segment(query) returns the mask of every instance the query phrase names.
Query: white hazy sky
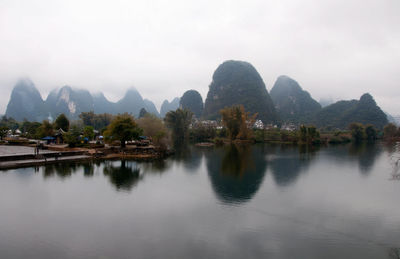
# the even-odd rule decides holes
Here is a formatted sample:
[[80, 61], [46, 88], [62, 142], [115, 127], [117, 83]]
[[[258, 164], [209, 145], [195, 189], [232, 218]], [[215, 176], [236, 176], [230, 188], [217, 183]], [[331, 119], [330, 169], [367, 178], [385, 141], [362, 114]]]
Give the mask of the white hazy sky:
[[0, 113], [4, 113], [13, 87], [19, 77], [30, 77], [45, 98], [51, 89], [68, 84], [74, 87], [87, 89], [92, 92], [101, 91], [112, 101], [118, 100], [129, 87], [135, 86], [144, 97], [153, 100], [158, 107], [164, 99], [171, 99], [190, 89], [197, 89], [205, 99], [213, 72], [219, 64], [228, 59], [244, 60], [253, 64], [263, 78], [269, 92], [277, 76], [285, 74], [293, 78], [316, 99], [330, 97], [334, 99], [357, 99], [365, 92], [371, 93], [382, 109], [393, 114], [400, 114], [399, 90], [400, 74], [400, 0], [272, 0], [204, 0], [200, 1], [178, 0], [135, 1], [129, 0], [65, 0], [0, 0], [0, 84], [1, 90]]

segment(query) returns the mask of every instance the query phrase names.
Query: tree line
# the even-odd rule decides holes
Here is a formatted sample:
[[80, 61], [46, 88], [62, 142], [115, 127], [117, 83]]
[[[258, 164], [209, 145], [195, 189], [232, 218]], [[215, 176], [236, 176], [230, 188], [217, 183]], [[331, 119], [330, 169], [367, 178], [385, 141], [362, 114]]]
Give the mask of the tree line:
[[236, 105], [220, 110], [221, 120], [221, 127], [216, 127], [194, 119], [193, 113], [187, 109], [179, 109], [168, 112], [163, 120], [149, 113], [142, 109], [138, 119], [127, 113], [115, 115], [106, 113], [96, 114], [92, 111], [79, 114], [80, 119], [72, 122], [63, 114], [59, 115], [53, 123], [47, 120], [40, 122], [31, 122], [26, 120], [19, 122], [4, 115], [0, 121], [0, 134], [1, 140], [10, 131], [19, 129], [24, 137], [38, 139], [48, 136], [52, 136], [61, 129], [63, 133], [64, 141], [73, 146], [78, 145], [82, 137], [92, 141], [96, 131], [109, 142], [118, 141], [124, 148], [127, 141], [138, 139], [141, 135], [148, 136], [156, 145], [166, 146], [172, 143], [201, 142], [245, 141], [260, 142], [277, 142], [311, 144], [318, 144], [322, 142], [336, 143], [347, 142], [351, 140], [357, 142], [365, 140], [373, 141], [379, 138], [390, 139], [400, 139], [400, 128], [391, 123], [385, 126], [383, 131], [379, 131], [372, 125], [365, 125], [358, 123], [353, 123], [349, 125], [348, 131], [320, 132], [314, 125], [300, 125], [298, 129], [293, 131], [276, 128], [262, 129], [253, 128], [257, 114], [251, 114], [245, 111], [243, 105]]

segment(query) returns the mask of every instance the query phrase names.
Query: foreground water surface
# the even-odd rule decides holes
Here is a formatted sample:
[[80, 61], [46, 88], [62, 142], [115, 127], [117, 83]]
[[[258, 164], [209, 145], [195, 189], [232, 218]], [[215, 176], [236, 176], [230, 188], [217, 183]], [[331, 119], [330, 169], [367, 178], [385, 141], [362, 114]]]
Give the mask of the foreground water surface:
[[365, 144], [315, 148], [262, 145], [211, 148], [189, 147], [164, 161], [149, 163], [139, 163], [132, 161], [110, 161], [95, 163], [50, 165], [45, 167], [0, 171], [0, 258], [365, 258], [400, 258], [400, 177], [395, 162], [399, 152], [395, 145]]

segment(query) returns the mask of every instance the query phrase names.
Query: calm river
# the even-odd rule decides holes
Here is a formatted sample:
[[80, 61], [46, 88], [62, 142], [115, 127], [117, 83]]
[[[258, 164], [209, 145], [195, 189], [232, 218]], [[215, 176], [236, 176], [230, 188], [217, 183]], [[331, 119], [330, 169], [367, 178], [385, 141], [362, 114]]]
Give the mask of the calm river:
[[0, 258], [230, 258], [400, 258], [400, 173], [395, 166], [393, 157], [400, 154], [394, 145], [371, 145], [365, 144], [360, 146], [344, 145], [311, 149], [278, 145], [228, 146], [217, 148], [190, 147], [161, 162], [147, 163], [138, 163], [131, 161], [110, 161], [95, 163], [51, 165], [45, 167], [0, 171]]

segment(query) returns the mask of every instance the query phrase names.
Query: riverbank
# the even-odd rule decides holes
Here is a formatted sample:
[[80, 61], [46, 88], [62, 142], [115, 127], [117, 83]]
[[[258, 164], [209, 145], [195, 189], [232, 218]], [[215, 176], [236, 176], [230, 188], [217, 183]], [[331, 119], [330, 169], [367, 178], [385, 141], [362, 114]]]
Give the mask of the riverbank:
[[20, 146], [0, 145], [0, 170], [26, 167], [39, 166], [63, 162], [76, 162], [88, 160], [103, 160], [126, 159], [149, 161], [163, 158], [173, 153], [169, 150], [160, 150], [152, 146], [147, 146], [143, 147], [139, 146], [127, 146], [127, 148], [122, 149], [119, 147], [105, 147], [96, 149], [84, 148], [69, 148], [64, 145], [53, 145], [45, 146], [45, 149], [39, 149], [38, 154], [34, 147], [28, 146]]

